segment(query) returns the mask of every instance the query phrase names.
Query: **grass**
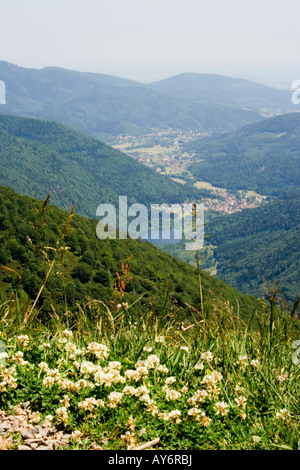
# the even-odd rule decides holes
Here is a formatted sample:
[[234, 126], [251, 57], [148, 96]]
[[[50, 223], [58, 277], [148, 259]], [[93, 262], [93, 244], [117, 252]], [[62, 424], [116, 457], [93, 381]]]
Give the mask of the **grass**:
[[[158, 438], [157, 450], [230, 449], [297, 449], [299, 444], [299, 366], [293, 360], [292, 344], [299, 332], [299, 321], [282, 314], [275, 319], [273, 315], [260, 320], [260, 330], [253, 331], [238, 318], [229, 317], [230, 305], [219, 305], [214, 316], [204, 321], [196, 312], [193, 319], [171, 317], [165, 322], [149, 312], [141, 312], [140, 320], [132, 324], [130, 318], [130, 308], [121, 304], [119, 314], [114, 317], [107, 306], [105, 316], [96, 300], [78, 308], [78, 314], [59, 319], [52, 311], [47, 327], [40, 323], [37, 314], [31, 322], [14, 327], [15, 307], [14, 303], [1, 305], [1, 337], [6, 349], [0, 368], [0, 408], [11, 412], [20, 403], [30, 401], [32, 410], [38, 412], [41, 422], [48, 418], [65, 432], [79, 434], [80, 440], [70, 444], [71, 448], [85, 449], [95, 442], [104, 449], [131, 449]], [[90, 321], [92, 311], [95, 322]]]

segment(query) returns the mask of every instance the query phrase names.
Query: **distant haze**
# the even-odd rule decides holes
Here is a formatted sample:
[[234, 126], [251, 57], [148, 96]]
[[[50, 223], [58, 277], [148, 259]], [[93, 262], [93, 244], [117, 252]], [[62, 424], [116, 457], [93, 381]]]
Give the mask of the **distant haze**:
[[1, 25], [0, 30], [0, 59], [25, 67], [57, 66], [77, 70], [106, 73], [148, 82], [183, 72], [214, 73], [244, 78], [276, 85], [287, 85], [300, 77], [299, 53], [300, 35], [300, 0], [253, 0], [249, 2], [238, 0], [53, 0], [0, 0]]

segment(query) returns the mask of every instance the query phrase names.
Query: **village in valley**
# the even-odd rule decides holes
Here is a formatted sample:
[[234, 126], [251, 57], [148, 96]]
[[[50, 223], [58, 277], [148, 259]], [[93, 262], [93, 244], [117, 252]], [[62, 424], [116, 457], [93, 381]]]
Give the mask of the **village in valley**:
[[252, 191], [231, 191], [225, 188], [220, 188], [212, 186], [209, 182], [199, 181], [195, 180], [188, 170], [188, 168], [194, 158], [198, 158], [193, 154], [188, 154], [183, 149], [184, 144], [210, 135], [205, 132], [200, 132], [177, 130], [172, 129], [166, 130], [153, 129], [151, 133], [141, 136], [124, 136], [120, 135], [114, 139], [111, 145], [161, 174], [169, 177], [175, 181], [182, 184], [191, 184], [200, 189], [206, 189], [210, 192], [209, 196], [201, 199], [201, 203], [203, 203], [206, 210], [229, 214], [251, 208], [255, 208], [265, 202], [267, 198]]

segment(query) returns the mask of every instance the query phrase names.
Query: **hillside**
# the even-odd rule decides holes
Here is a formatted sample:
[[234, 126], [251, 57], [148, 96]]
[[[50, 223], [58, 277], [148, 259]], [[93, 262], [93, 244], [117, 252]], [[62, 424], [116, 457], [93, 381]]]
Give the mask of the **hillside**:
[[216, 216], [209, 221], [206, 228], [206, 234], [210, 236], [208, 242], [214, 246], [214, 257], [217, 262], [217, 276], [245, 293], [259, 296], [265, 289], [263, 285], [265, 279], [274, 286], [277, 282], [285, 297], [289, 302], [293, 301], [296, 295], [300, 295], [300, 192], [282, 198], [259, 208], [245, 210], [239, 213], [223, 216]]
[[185, 152], [194, 153], [193, 161], [189, 169], [197, 181], [206, 181], [215, 186], [235, 190], [252, 190], [263, 195], [273, 195], [277, 196], [286, 192], [299, 189], [300, 175], [300, 113], [291, 113], [269, 119], [257, 124], [244, 127], [237, 131], [220, 136], [202, 139], [193, 142], [184, 146]]
[[6, 105], [0, 108], [0, 113], [10, 114], [41, 119], [52, 120], [65, 124], [90, 135], [104, 141], [111, 136], [122, 134], [127, 135], [136, 135], [148, 133], [154, 128], [163, 129], [178, 129], [211, 132], [219, 132], [230, 131], [247, 124], [259, 121], [263, 118], [256, 112], [247, 111], [237, 107], [222, 106], [219, 102], [198, 104], [184, 97], [180, 98], [170, 96], [137, 82], [103, 74], [89, 73], [80, 72], [51, 67], [40, 69], [23, 68], [0, 60], [0, 79], [5, 81], [7, 90]]
[[213, 74], [184, 73], [163, 80], [152, 83], [148, 86], [152, 89], [177, 97], [208, 105], [216, 104], [223, 106], [232, 108], [247, 109], [256, 112], [263, 113], [267, 115], [273, 112], [285, 112], [298, 109], [292, 104], [290, 91], [281, 90], [255, 83], [251, 81]]
[[[48, 204], [43, 214], [43, 202], [19, 195], [9, 188], [0, 187], [0, 264], [16, 271], [22, 277], [18, 294], [20, 304], [34, 299], [45, 278], [46, 273], [54, 256], [58, 257], [58, 264], [50, 275], [38, 303], [38, 307], [45, 313], [51, 311], [51, 305], [55, 305], [58, 312], [65, 312], [65, 294], [69, 310], [77, 308], [76, 304], [84, 302], [91, 298], [107, 302], [114, 299], [114, 286], [117, 281], [116, 271], [122, 274], [121, 264], [127, 262], [131, 265], [130, 274], [132, 278], [126, 287], [123, 302], [133, 303], [143, 294], [142, 304], [146, 303], [151, 310], [159, 313], [169, 311], [175, 306], [187, 309], [186, 303], [199, 308], [199, 288], [196, 269], [162, 252], [150, 244], [137, 240], [99, 240], [96, 236], [96, 221], [75, 215], [71, 221], [71, 231], [65, 231], [68, 213]], [[235, 313], [238, 305], [242, 318], [249, 318], [255, 309], [259, 311], [260, 303], [253, 297], [243, 295], [223, 282], [202, 273], [202, 283], [205, 309], [209, 311], [218, 309], [218, 301], [229, 300]], [[10, 298], [12, 288], [17, 288], [18, 278], [15, 272], [0, 269], [0, 284], [2, 299]], [[67, 251], [61, 250], [55, 254], [54, 248], [69, 246]], [[136, 303], [136, 311], [139, 312], [140, 303]], [[59, 237], [59, 227], [64, 235]]]
[[8, 186], [16, 190], [20, 193], [39, 198], [43, 198], [47, 194], [51, 192], [53, 203], [67, 210], [75, 203], [79, 213], [95, 218], [97, 205], [104, 203], [111, 203], [117, 205], [121, 195], [128, 195], [128, 203], [138, 202], [142, 204], [161, 203], [182, 203], [187, 200], [198, 199], [204, 194], [192, 187], [185, 187], [161, 175], [134, 160], [128, 156], [92, 138], [64, 126], [51, 122], [0, 115], [0, 184]]

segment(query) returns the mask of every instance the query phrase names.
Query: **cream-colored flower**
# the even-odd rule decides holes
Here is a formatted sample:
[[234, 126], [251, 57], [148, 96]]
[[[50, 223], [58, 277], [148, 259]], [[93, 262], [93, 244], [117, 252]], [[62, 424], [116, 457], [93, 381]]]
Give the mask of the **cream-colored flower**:
[[237, 364], [241, 369], [245, 369], [248, 365], [247, 358], [247, 356], [241, 356], [240, 354], [238, 361], [237, 360]]
[[228, 412], [229, 405], [227, 403], [223, 402], [218, 402], [214, 404], [216, 405], [215, 406], [216, 414], [221, 416], [225, 416]]
[[250, 361], [252, 362], [250, 363], [252, 367], [257, 368], [259, 367], [259, 361], [258, 359], [254, 359]]
[[116, 408], [116, 406], [120, 403], [121, 399], [122, 401], [123, 393], [117, 392], [113, 392], [109, 394], [108, 399], [109, 400], [108, 407], [111, 408]]
[[170, 371], [169, 370], [165, 365], [162, 364], [158, 366], [157, 371], [162, 374], [166, 374]]
[[176, 378], [174, 376], [170, 376], [172, 377], [169, 377], [165, 379], [165, 383], [166, 385], [170, 385], [176, 382]]
[[28, 345], [29, 341], [29, 337], [26, 335], [19, 335], [21, 336], [17, 336], [16, 338], [18, 342], [22, 347], [26, 347]]
[[208, 362], [212, 361], [214, 357], [213, 353], [212, 353], [209, 351], [205, 352], [201, 354], [201, 359], [202, 359]]
[[56, 410], [56, 414], [60, 422], [62, 422], [65, 426], [68, 422], [69, 418], [67, 411], [67, 408], [65, 407], [61, 407]]
[[283, 409], [282, 409], [278, 412], [276, 414], [276, 418], [279, 419], [284, 420], [282, 421], [289, 419], [290, 417], [290, 412], [285, 408]]
[[207, 416], [206, 415], [204, 411], [201, 416], [201, 418], [200, 416], [198, 420], [200, 425], [200, 426], [204, 427], [208, 427], [211, 423], [212, 419]]
[[178, 410], [174, 410], [170, 412], [168, 416], [168, 419], [173, 422], [173, 423], [178, 424], [182, 421], [181, 420], [179, 417], [181, 414], [182, 413]]
[[235, 402], [236, 402], [238, 407], [244, 409], [246, 408], [247, 398], [244, 397], [244, 396], [240, 396], [236, 398], [235, 397]]

